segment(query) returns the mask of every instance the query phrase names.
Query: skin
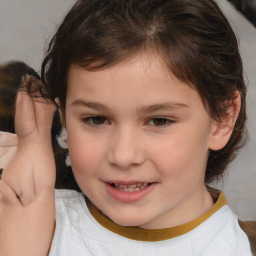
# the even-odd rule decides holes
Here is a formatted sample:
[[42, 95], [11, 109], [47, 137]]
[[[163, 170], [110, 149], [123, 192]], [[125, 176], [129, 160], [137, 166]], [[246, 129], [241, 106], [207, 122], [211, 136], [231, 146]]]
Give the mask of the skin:
[[[137, 226], [148, 229], [155, 229], [173, 227], [193, 220], [205, 213], [213, 206], [212, 199], [205, 186], [204, 179], [207, 160], [210, 149], [219, 149], [226, 144], [230, 136], [239, 108], [239, 96], [236, 104], [231, 107], [231, 117], [222, 123], [218, 123], [211, 119], [204, 107], [198, 93], [194, 89], [180, 81], [166, 69], [160, 57], [143, 54], [132, 59], [121, 63], [113, 67], [98, 71], [87, 71], [75, 64], [71, 65], [68, 75], [68, 87], [65, 112], [69, 151], [74, 174], [78, 184], [87, 197], [106, 215], [113, 221], [123, 226]], [[150, 192], [138, 200], [127, 202], [117, 200], [108, 192], [107, 185], [109, 181], [121, 184], [153, 183]]]
[[0, 151], [0, 168], [4, 168], [10, 160], [14, 154], [16, 150], [18, 142], [18, 140], [17, 135], [5, 132], [0, 132], [0, 146], [1, 144]]
[[[54, 106], [41, 99], [31, 99], [26, 92], [19, 92], [17, 98], [16, 105], [15, 124], [17, 137], [6, 133], [1, 133], [0, 150], [2, 146], [8, 149], [8, 145], [15, 148], [15, 143], [18, 143], [17, 148], [7, 163], [5, 158], [6, 154], [3, 155], [3, 174], [0, 183], [0, 219], [5, 221], [0, 221], [0, 255], [11, 256], [15, 255], [28, 256], [45, 256], [50, 246], [53, 230], [55, 218], [54, 192], [55, 174], [55, 164], [51, 144], [51, 125], [55, 109]], [[35, 78], [33, 83], [39, 83]], [[25, 79], [24, 83], [28, 82]]]

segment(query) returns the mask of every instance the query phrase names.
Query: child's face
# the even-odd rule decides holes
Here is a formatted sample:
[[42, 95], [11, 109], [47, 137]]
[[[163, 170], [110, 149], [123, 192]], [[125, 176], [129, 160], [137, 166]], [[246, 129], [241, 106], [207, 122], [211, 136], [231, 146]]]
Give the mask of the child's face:
[[207, 113], [197, 92], [171, 75], [158, 58], [143, 55], [102, 71], [89, 72], [75, 65], [71, 65], [68, 76], [68, 87], [66, 107], [66, 125], [68, 136], [68, 142], [73, 172], [80, 188], [95, 205], [105, 214], [116, 223], [127, 226], [139, 226], [143, 228], [165, 228], [192, 220], [204, 211], [210, 197], [204, 185], [204, 176], [209, 150], [211, 146], [213, 121]]

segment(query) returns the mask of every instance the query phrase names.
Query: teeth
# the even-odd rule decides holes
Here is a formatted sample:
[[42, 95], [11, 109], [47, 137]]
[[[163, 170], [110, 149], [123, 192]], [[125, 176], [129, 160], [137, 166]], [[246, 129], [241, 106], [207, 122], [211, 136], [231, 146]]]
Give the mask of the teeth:
[[135, 184], [133, 185], [128, 185], [128, 188], [134, 188], [138, 185]]
[[118, 191], [129, 192], [134, 192], [139, 191], [146, 188], [149, 184], [150, 183], [139, 183], [137, 184], [126, 185], [124, 184], [113, 184], [115, 189], [120, 190]]
[[123, 188], [127, 188], [129, 186], [125, 185], [119, 184], [121, 185], [115, 184], [117, 186]]

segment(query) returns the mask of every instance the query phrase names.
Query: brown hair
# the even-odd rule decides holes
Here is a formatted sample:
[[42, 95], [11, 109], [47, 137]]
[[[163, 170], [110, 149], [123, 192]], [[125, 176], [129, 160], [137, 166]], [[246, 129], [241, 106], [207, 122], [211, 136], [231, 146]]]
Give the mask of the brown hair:
[[21, 84], [22, 77], [26, 74], [32, 75], [38, 79], [40, 78], [36, 72], [30, 67], [23, 62], [19, 61], [11, 61], [1, 65], [0, 68], [0, 130], [7, 132], [15, 133], [14, 124], [15, 105], [16, 95], [18, 91]]
[[221, 176], [229, 163], [234, 157], [242, 145], [245, 132], [245, 100], [246, 90], [243, 77], [243, 68], [236, 37], [229, 23], [222, 13], [217, 4], [212, 0], [92, 0], [81, 0], [76, 3], [66, 16], [50, 43], [47, 54], [42, 65], [42, 80], [52, 101], [58, 96], [61, 107], [65, 111], [65, 105], [67, 86], [67, 73], [71, 64], [75, 63], [88, 70], [97, 70], [107, 68], [123, 61], [142, 51], [155, 51], [162, 57], [170, 71], [179, 79], [196, 89], [200, 95], [207, 111], [212, 118], [219, 121], [226, 113], [228, 103], [233, 100], [236, 90], [241, 94], [241, 109], [231, 137], [227, 145], [219, 151], [210, 151], [206, 172], [205, 181], [209, 182]]

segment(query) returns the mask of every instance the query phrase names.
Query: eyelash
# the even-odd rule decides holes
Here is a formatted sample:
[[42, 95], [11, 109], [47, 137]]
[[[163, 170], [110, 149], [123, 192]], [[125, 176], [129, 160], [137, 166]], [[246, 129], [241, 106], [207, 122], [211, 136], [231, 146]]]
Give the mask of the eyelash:
[[[95, 127], [99, 127], [103, 125], [110, 124], [110, 121], [106, 120], [108, 119], [102, 116], [89, 116], [81, 119], [82, 123], [83, 123], [90, 126]], [[162, 128], [172, 124], [174, 121], [170, 119], [162, 117], [152, 117], [154, 118], [150, 118], [147, 122], [149, 124], [152, 122], [151, 126], [158, 127]], [[159, 125], [157, 125], [156, 126], [155, 121], [164, 121], [164, 123]], [[95, 123], [96, 119], [98, 121], [104, 121], [97, 124]]]
[[[105, 122], [107, 119], [105, 117], [101, 116], [87, 116], [89, 117], [82, 118], [82, 122], [87, 125], [95, 127], [104, 125], [106, 124]], [[93, 123], [93, 121], [97, 120], [97, 118], [99, 122], [99, 118], [100, 119], [104, 121], [104, 123], [98, 124]], [[108, 124], [111, 122], [106, 123]]]
[[160, 127], [165, 127], [172, 124], [173, 122], [174, 124], [174, 121], [170, 119], [162, 117], [155, 117], [151, 118], [148, 122], [148, 123], [158, 121], [164, 121], [164, 124], [158, 125], [153, 124], [152, 126], [158, 127], [162, 128]]

